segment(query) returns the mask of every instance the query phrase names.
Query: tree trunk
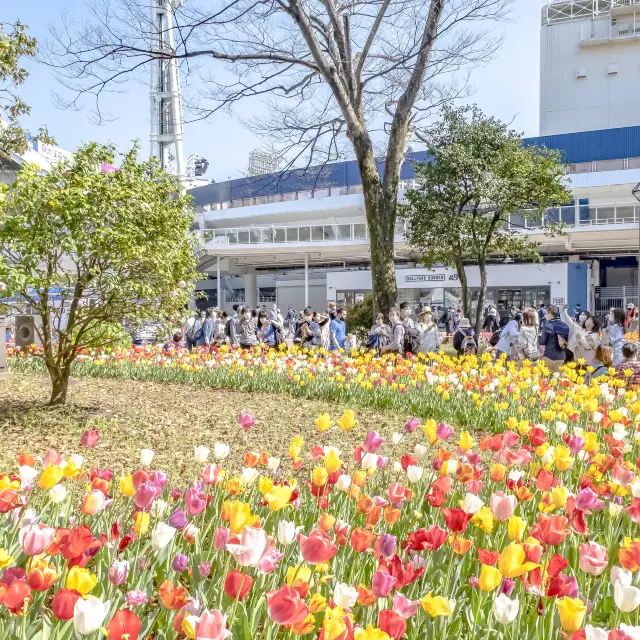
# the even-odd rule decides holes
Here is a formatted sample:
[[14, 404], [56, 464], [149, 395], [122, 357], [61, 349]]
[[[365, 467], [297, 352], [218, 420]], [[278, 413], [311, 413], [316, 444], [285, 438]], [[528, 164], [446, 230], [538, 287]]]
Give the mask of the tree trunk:
[[70, 374], [70, 366], [65, 366], [61, 367], [57, 366], [52, 366], [48, 368], [52, 384], [52, 389], [49, 406], [60, 406], [66, 403], [68, 385]]
[[476, 311], [475, 326], [476, 335], [479, 343], [479, 338], [483, 320], [483, 310], [487, 287], [487, 282], [486, 263], [484, 258], [478, 260], [478, 265], [480, 273], [480, 288]]
[[464, 263], [460, 258], [456, 262], [456, 269], [459, 279], [462, 295], [462, 306], [464, 317], [471, 319], [470, 297], [469, 296], [468, 283]]
[[353, 141], [362, 181], [366, 215], [369, 234], [374, 310], [374, 318], [377, 313], [382, 313], [386, 316], [397, 300], [397, 286], [395, 272], [394, 240], [397, 205], [397, 196], [398, 180], [391, 180], [388, 187], [384, 190], [376, 165], [371, 143], [367, 135]]

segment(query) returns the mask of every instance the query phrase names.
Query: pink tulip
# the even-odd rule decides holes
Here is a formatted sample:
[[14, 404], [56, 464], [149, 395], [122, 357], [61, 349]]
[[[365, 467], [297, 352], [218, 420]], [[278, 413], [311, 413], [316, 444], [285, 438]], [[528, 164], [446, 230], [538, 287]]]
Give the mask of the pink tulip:
[[520, 436], [512, 431], [507, 430], [503, 434], [503, 446], [506, 448], [513, 448], [519, 443]]
[[417, 613], [419, 605], [419, 601], [414, 601], [407, 598], [399, 593], [392, 598], [393, 604], [393, 610], [406, 620]]
[[363, 446], [364, 450], [369, 453], [376, 453], [380, 447], [384, 442], [386, 440], [375, 431], [368, 431]]
[[43, 468], [46, 468], [49, 464], [53, 466], [60, 466], [64, 460], [63, 454], [58, 452], [54, 450], [48, 450], [43, 459]]
[[226, 550], [230, 552], [239, 565], [257, 567], [265, 557], [269, 555], [275, 548], [275, 541], [271, 536], [267, 536], [264, 529], [245, 527], [240, 536], [240, 540], [238, 544], [233, 544], [227, 543]]
[[391, 592], [397, 580], [397, 579], [386, 572], [382, 571], [376, 571], [373, 576], [372, 581], [372, 591], [378, 598], [387, 597]]
[[200, 478], [204, 483], [209, 485], [218, 483], [222, 481], [223, 477], [223, 470], [221, 466], [214, 464], [207, 464], [204, 469], [200, 476]]
[[232, 634], [226, 627], [226, 615], [224, 615], [218, 610], [205, 611], [200, 617], [195, 627], [195, 636], [196, 640], [223, 640]]
[[379, 469], [384, 469], [388, 466], [389, 462], [389, 460], [387, 456], [383, 456], [379, 455], [376, 462], [376, 467]]
[[446, 440], [455, 434], [454, 428], [445, 423], [440, 423], [436, 429], [436, 435], [439, 440]]
[[225, 550], [229, 539], [230, 533], [230, 529], [222, 527], [218, 527], [215, 532], [214, 539], [214, 546], [216, 550]]
[[633, 471], [629, 470], [621, 465], [617, 464], [613, 467], [612, 473], [612, 477], [614, 482], [619, 485], [624, 487], [629, 485], [633, 480], [635, 476]]
[[256, 424], [256, 420], [252, 414], [245, 412], [241, 412], [238, 417], [238, 423], [242, 430], [246, 432], [250, 428]]
[[205, 509], [207, 502], [205, 494], [195, 487], [190, 487], [185, 494], [185, 504], [187, 513], [191, 516], [195, 516], [200, 514]]
[[496, 492], [491, 497], [490, 501], [492, 514], [497, 520], [504, 521], [508, 519], [512, 516], [517, 505], [517, 498], [513, 495], [508, 495], [503, 492]]
[[141, 483], [139, 486], [134, 497], [134, 503], [138, 509], [148, 509], [153, 501], [156, 497], [156, 487], [152, 481]]
[[591, 488], [587, 487], [580, 491], [576, 497], [576, 508], [581, 511], [595, 511], [604, 509], [605, 505], [603, 501], [599, 499], [596, 493]]
[[577, 455], [583, 448], [585, 444], [585, 440], [579, 435], [574, 435], [569, 438], [568, 442], [568, 446], [570, 450], [573, 455]]
[[483, 484], [483, 480], [472, 480], [465, 483], [465, 487], [468, 492], [477, 495], [482, 492]]
[[81, 446], [86, 447], [95, 447], [99, 443], [100, 437], [100, 430], [89, 429], [91, 430], [85, 430], [81, 438]]
[[263, 556], [258, 565], [258, 569], [261, 573], [266, 574], [272, 573], [279, 565], [280, 561], [284, 558], [284, 554], [276, 549], [274, 549]]
[[134, 590], [127, 593], [126, 598], [127, 603], [130, 607], [133, 606], [139, 606], [148, 603], [148, 596], [144, 591]]
[[412, 418], [407, 420], [405, 424], [405, 428], [406, 432], [411, 433], [415, 432], [418, 428], [420, 425], [420, 420], [416, 418]]
[[594, 542], [584, 543], [579, 545], [579, 563], [580, 569], [591, 575], [598, 576], [604, 571], [608, 564], [608, 556], [605, 547]]
[[39, 555], [43, 553], [52, 541], [55, 535], [56, 530], [41, 524], [32, 524], [21, 529], [19, 533], [19, 539], [23, 550], [26, 555], [33, 556]]

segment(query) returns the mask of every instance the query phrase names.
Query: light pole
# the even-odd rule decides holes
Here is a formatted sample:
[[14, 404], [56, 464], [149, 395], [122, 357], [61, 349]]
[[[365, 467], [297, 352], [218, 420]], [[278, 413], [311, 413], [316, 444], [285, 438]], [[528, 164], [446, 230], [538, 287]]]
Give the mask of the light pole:
[[[640, 210], [638, 210], [639, 232], [638, 258], [638, 264], [637, 275], [638, 283], [637, 281], [638, 295], [638, 304], [636, 305], [640, 310]], [[640, 202], [640, 182], [633, 188], [632, 193], [636, 199]]]

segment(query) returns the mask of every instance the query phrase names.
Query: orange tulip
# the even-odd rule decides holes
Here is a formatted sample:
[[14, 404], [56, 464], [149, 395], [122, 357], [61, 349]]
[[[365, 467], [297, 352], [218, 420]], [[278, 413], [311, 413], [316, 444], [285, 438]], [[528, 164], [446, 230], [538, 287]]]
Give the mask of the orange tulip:
[[468, 482], [474, 479], [474, 470], [472, 466], [466, 463], [458, 466], [456, 470], [456, 478], [459, 482], [464, 483]]
[[365, 586], [364, 584], [360, 584], [357, 586], [358, 596], [357, 601], [359, 605], [364, 606], [370, 606], [374, 604], [377, 599], [373, 591]]
[[251, 467], [255, 467], [259, 464], [260, 460], [260, 454], [253, 452], [246, 452], [244, 456], [244, 462], [245, 466]]
[[356, 510], [358, 513], [367, 514], [374, 508], [375, 504], [372, 498], [366, 494], [362, 494], [359, 498], [356, 506]]
[[506, 467], [501, 464], [491, 464], [490, 470], [491, 478], [493, 482], [501, 482], [504, 478], [506, 474]]
[[465, 554], [471, 548], [472, 544], [471, 540], [466, 539], [459, 536], [454, 537], [450, 538], [450, 543], [453, 549], [456, 554], [461, 555]]
[[388, 505], [384, 510], [384, 519], [386, 524], [391, 525], [395, 524], [400, 519], [401, 515], [401, 511]]
[[178, 610], [185, 606], [190, 601], [185, 587], [181, 586], [176, 587], [170, 580], [165, 580], [161, 585], [158, 592], [161, 601], [166, 608], [172, 610]]
[[518, 488], [515, 493], [517, 498], [521, 502], [527, 502], [531, 500], [534, 496], [531, 492], [528, 487], [523, 485]]
[[318, 528], [322, 531], [326, 533], [330, 531], [334, 527], [336, 518], [327, 513], [323, 513], [320, 517], [318, 521]]
[[381, 508], [375, 505], [367, 515], [366, 522], [366, 526], [373, 527], [377, 524], [381, 517]]
[[353, 530], [351, 537], [351, 547], [357, 552], [363, 552], [370, 548], [375, 538], [375, 534], [367, 529], [357, 528]]

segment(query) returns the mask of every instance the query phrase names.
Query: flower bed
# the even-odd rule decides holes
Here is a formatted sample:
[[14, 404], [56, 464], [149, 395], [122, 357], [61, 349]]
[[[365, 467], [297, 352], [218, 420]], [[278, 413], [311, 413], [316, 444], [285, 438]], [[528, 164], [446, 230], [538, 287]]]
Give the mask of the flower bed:
[[[393, 356], [374, 358], [371, 353], [357, 352], [342, 357], [321, 351], [308, 352], [236, 351], [225, 348], [212, 352], [203, 349], [190, 353], [184, 350], [169, 354], [157, 347], [141, 347], [129, 350], [97, 351], [80, 355], [73, 369], [73, 375], [177, 383], [254, 391], [265, 391], [341, 401], [354, 406], [375, 406], [449, 422], [457, 426], [486, 431], [500, 429], [508, 417], [515, 416], [538, 422], [553, 414], [562, 414], [560, 419], [580, 420], [591, 405], [590, 398], [598, 387], [595, 383], [591, 389], [583, 384], [586, 368], [572, 364], [561, 377], [551, 377], [542, 362], [521, 366], [492, 360], [489, 354], [458, 359], [442, 354], [404, 358]], [[43, 361], [32, 353], [11, 351], [9, 361], [14, 371], [45, 371]], [[550, 402], [549, 392], [561, 389], [565, 403]], [[611, 380], [612, 387], [623, 386], [623, 381]]]
[[[69, 452], [47, 451], [42, 458], [22, 453], [15, 468], [0, 476], [0, 638], [99, 638], [105, 628], [111, 640], [154, 638], [224, 639], [232, 633], [235, 638], [318, 637], [322, 640], [382, 640], [406, 638], [557, 638], [587, 639], [640, 637], [639, 542], [636, 538], [640, 513], [640, 479], [636, 478], [640, 402], [635, 394], [619, 395], [605, 385], [589, 389], [588, 405], [578, 418], [563, 422], [549, 412], [540, 424], [511, 415], [497, 434], [479, 439], [432, 420], [410, 419], [388, 440], [359, 424], [355, 413], [318, 415], [316, 444], [293, 435], [286, 460], [247, 445], [257, 425], [249, 413], [238, 416], [238, 440], [244, 440], [244, 466], [226, 469], [230, 448], [225, 442], [204, 442], [193, 451], [201, 472], [188, 487], [179, 487], [153, 464], [153, 451], [141, 450], [139, 463], [122, 459], [109, 468], [91, 467], [92, 449], [102, 437], [98, 430], [86, 431], [81, 441], [86, 460]], [[331, 447], [337, 431], [359, 431], [361, 444], [352, 452]], [[547, 388], [547, 401], [565, 406], [574, 387]]]

